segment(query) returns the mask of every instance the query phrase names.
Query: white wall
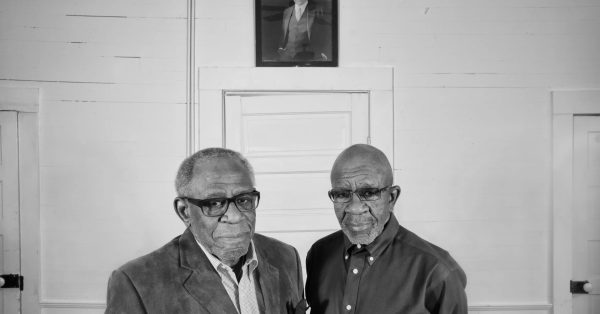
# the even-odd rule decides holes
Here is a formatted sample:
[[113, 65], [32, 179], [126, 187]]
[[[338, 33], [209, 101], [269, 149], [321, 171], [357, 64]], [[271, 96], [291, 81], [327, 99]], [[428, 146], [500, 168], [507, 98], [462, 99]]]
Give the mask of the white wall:
[[80, 307], [101, 308], [105, 300], [106, 282], [110, 271], [127, 260], [150, 251], [180, 232], [181, 225], [172, 210], [173, 178], [178, 164], [185, 156], [186, 1], [75, 1], [1, 0], [0, 8], [0, 85], [40, 87], [41, 101], [39, 116], [40, 137], [41, 225], [41, 300], [44, 313], [66, 313], [71, 306], [73, 313], [85, 313]]
[[[428, 1], [340, 0], [340, 67], [390, 66], [394, 68], [395, 136], [395, 174], [404, 191], [396, 213], [403, 224], [452, 252], [469, 276], [468, 293], [474, 311], [544, 313], [551, 302], [551, 115], [550, 90], [568, 88], [600, 88], [600, 5], [594, 0], [434, 0]], [[186, 1], [82, 1], [3, 0], [0, 5], [0, 85], [41, 87], [40, 126], [42, 272], [41, 295], [45, 313], [68, 313], [64, 307], [73, 307], [73, 313], [83, 313], [81, 306], [100, 313], [109, 271], [129, 259], [161, 245], [183, 229], [171, 209], [173, 174], [185, 153]], [[197, 1], [197, 66], [254, 66], [253, 1]]]

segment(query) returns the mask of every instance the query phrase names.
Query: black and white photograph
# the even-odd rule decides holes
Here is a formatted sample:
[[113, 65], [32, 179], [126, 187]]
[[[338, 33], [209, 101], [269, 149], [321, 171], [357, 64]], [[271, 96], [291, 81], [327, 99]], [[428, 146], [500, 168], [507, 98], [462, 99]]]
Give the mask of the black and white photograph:
[[600, 314], [600, 0], [0, 0], [0, 314]]
[[337, 0], [255, 0], [256, 30], [256, 66], [337, 66], [338, 62], [338, 7]]

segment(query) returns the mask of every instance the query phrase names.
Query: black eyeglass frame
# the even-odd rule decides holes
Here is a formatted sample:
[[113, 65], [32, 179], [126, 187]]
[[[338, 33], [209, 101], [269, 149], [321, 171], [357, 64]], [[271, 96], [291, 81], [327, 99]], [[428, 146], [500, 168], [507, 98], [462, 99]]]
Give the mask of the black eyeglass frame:
[[[256, 210], [259, 204], [260, 200], [260, 192], [256, 190], [246, 192], [235, 195], [229, 198], [222, 197], [222, 198], [197, 199], [186, 197], [178, 197], [181, 199], [187, 200], [192, 204], [200, 208], [203, 214], [208, 217], [219, 217], [224, 215], [228, 210], [230, 203], [234, 202], [233, 203], [240, 212], [247, 212]], [[249, 194], [257, 197], [256, 204], [253, 209], [244, 209], [239, 207], [235, 201], [241, 197]], [[210, 214], [207, 212], [210, 208], [210, 205], [206, 205], [212, 202], [216, 201], [222, 201], [226, 202], [223, 208], [222, 212], [215, 214]]]
[[[349, 203], [353, 200], [351, 195], [348, 201], [335, 201], [334, 198], [333, 193], [337, 191], [340, 191], [349, 192], [352, 194], [356, 194], [360, 201], [376, 201], [380, 199], [381, 197], [381, 192], [390, 188], [395, 187], [395, 185], [391, 185], [381, 188], [360, 188], [355, 190], [339, 189], [333, 189], [328, 191], [328, 195], [330, 199], [333, 203], [340, 204]], [[369, 200], [365, 199], [364, 197], [360, 195], [360, 192], [367, 191], [369, 190], [372, 192], [376, 195], [376, 198]]]

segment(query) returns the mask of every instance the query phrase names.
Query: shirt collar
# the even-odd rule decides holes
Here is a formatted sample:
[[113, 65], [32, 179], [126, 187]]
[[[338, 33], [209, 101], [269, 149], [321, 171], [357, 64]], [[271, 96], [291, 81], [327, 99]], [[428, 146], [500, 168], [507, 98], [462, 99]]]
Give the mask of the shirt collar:
[[[249, 267], [249, 273], [255, 270], [258, 264], [258, 260], [256, 252], [254, 246], [252, 239], [250, 245], [243, 267]], [[218, 258], [213, 255], [196, 239], [196, 243], [200, 246], [201, 249], [208, 259], [210, 263], [217, 272], [220, 267], [230, 267], [225, 264], [221, 262]]]
[[[373, 256], [373, 260], [370, 259], [371, 262], [377, 259], [383, 252], [391, 243], [395, 237], [400, 227], [400, 226], [394, 214], [391, 213], [390, 217], [383, 230], [381, 234], [371, 243], [366, 246], [367, 247], [363, 246], [368, 252], [371, 258]], [[345, 253], [351, 254], [353, 249], [356, 246], [350, 242], [348, 238], [344, 234]]]
[[299, 5], [295, 4], [295, 8], [296, 7], [302, 8], [301, 9], [302, 14], [306, 8], [307, 4], [308, 6], [308, 1], [304, 3], [305, 4]]

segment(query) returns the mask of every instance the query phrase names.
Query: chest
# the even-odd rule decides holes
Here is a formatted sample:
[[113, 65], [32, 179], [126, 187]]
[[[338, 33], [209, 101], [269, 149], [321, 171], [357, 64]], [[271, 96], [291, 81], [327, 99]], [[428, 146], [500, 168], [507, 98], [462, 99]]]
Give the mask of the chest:
[[346, 260], [341, 253], [338, 258], [331, 258], [324, 261], [320, 269], [309, 273], [309, 281], [311, 286], [306, 288], [312, 290], [307, 292], [313, 295], [318, 304], [310, 304], [316, 309], [315, 313], [378, 313], [382, 314], [393, 313], [413, 314], [420, 313], [429, 313], [425, 306], [427, 271], [416, 266], [414, 262], [409, 259], [403, 260], [390, 256], [383, 255], [373, 259], [367, 254], [349, 256]]

